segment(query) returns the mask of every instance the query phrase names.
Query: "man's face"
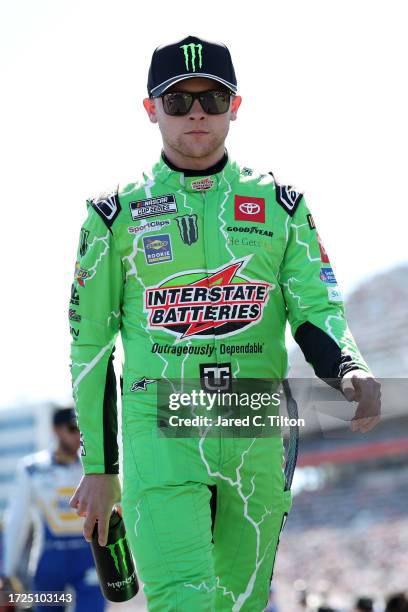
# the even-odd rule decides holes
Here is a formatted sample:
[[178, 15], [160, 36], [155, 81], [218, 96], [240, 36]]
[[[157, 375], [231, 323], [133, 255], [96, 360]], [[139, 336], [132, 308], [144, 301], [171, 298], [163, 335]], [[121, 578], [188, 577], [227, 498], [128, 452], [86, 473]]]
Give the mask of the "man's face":
[[[218, 115], [212, 115], [204, 112], [198, 99], [195, 99], [192, 107], [186, 116], [170, 116], [164, 112], [162, 98], [150, 99], [146, 98], [143, 102], [150, 119], [153, 123], [157, 122], [162, 135], [163, 142], [170, 148], [187, 157], [196, 158], [207, 157], [219, 148], [224, 142], [228, 133], [230, 121], [236, 119], [238, 108], [241, 102], [241, 96], [232, 96], [228, 112]], [[222, 89], [222, 85], [212, 79], [197, 77], [183, 80], [169, 88], [165, 93], [170, 93], [175, 91], [200, 92], [215, 89]]]
[[54, 426], [54, 432], [57, 438], [59, 445], [63, 451], [69, 454], [73, 454], [77, 452], [80, 446], [80, 434], [79, 430], [75, 427], [70, 425], [64, 424]]

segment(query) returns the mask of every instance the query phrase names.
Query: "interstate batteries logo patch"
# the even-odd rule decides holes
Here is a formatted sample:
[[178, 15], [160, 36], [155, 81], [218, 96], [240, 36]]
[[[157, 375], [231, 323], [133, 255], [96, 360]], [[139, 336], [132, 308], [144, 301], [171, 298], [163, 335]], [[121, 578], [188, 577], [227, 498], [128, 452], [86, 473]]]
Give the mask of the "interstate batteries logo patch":
[[251, 256], [209, 272], [201, 270], [193, 270], [170, 276], [161, 285], [147, 288], [145, 292], [145, 310], [148, 314], [148, 325], [151, 329], [162, 328], [181, 339], [192, 337], [204, 338], [213, 336], [224, 337], [234, 334], [262, 319], [264, 308], [267, 303], [270, 290], [274, 288], [273, 284], [248, 278], [241, 272]]

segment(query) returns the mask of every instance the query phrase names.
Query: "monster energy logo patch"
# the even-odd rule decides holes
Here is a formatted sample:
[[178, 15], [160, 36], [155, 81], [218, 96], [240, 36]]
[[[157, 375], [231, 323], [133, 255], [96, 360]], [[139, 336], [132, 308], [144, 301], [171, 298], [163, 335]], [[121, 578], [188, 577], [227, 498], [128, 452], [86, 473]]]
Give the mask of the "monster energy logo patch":
[[89, 230], [85, 230], [84, 228], [81, 229], [80, 242], [80, 256], [83, 257], [87, 251], [88, 247], [88, 244]]
[[190, 245], [197, 241], [198, 237], [197, 214], [191, 214], [189, 215], [185, 215], [175, 218], [177, 222], [180, 235], [182, 240], [185, 244]]
[[202, 44], [197, 44], [192, 43], [183, 45], [179, 46], [183, 50], [186, 70], [196, 72], [196, 66], [195, 61], [197, 56], [196, 51], [197, 49], [198, 56], [199, 68], [202, 69]]
[[119, 558], [115, 550], [116, 546], [118, 547], [118, 551], [122, 560], [123, 565], [127, 574], [128, 572], [128, 567], [126, 557], [126, 550], [125, 545], [126, 537], [120, 538], [113, 544], [107, 545], [107, 546], [114, 561], [115, 567], [118, 573], [121, 574], [119, 567]]

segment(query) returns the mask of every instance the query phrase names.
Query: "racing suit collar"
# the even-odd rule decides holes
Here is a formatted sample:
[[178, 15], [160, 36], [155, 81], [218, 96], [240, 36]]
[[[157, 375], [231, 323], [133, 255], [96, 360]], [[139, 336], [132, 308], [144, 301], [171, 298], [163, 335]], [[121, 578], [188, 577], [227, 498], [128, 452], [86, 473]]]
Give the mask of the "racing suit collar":
[[177, 172], [183, 173], [185, 177], [203, 177], [212, 175], [222, 171], [226, 164], [228, 160], [228, 154], [225, 148], [223, 157], [217, 162], [210, 167], [203, 170], [196, 170], [179, 168], [170, 161], [162, 150], [161, 156], [164, 162], [173, 170]]
[[162, 152], [160, 159], [153, 167], [151, 180], [155, 181], [157, 180], [171, 188], [193, 193], [206, 193], [210, 191], [229, 189], [229, 185], [234, 178], [239, 175], [239, 168], [237, 164], [229, 159], [228, 152], [225, 150], [224, 156], [212, 167], [202, 171], [196, 170], [190, 170], [178, 168], [171, 163]]

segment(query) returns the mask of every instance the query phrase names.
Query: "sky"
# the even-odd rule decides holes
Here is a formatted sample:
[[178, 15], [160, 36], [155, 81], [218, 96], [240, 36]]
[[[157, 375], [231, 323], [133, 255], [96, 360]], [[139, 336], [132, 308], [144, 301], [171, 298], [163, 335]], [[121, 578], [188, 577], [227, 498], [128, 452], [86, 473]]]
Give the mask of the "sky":
[[2, 213], [1, 260], [3, 266], [1, 384], [0, 407], [31, 401], [52, 400], [62, 403], [70, 400], [68, 303], [80, 226], [85, 217], [85, 200], [121, 182], [131, 182], [154, 163], [160, 154], [161, 142], [158, 128], [149, 122], [142, 106], [151, 54], [156, 46], [192, 34], [226, 43], [231, 52], [243, 101], [237, 121], [232, 124], [227, 146], [230, 156], [244, 165], [273, 172], [281, 183], [288, 183], [304, 193], [345, 296], [361, 283], [407, 260], [407, 196], [406, 192], [408, 125], [406, 5], [403, 1], [291, 0], [243, 3], [197, 2], [166, 2], [142, 3], [126, 0], [1, 0], [0, 5], [0, 137]]

